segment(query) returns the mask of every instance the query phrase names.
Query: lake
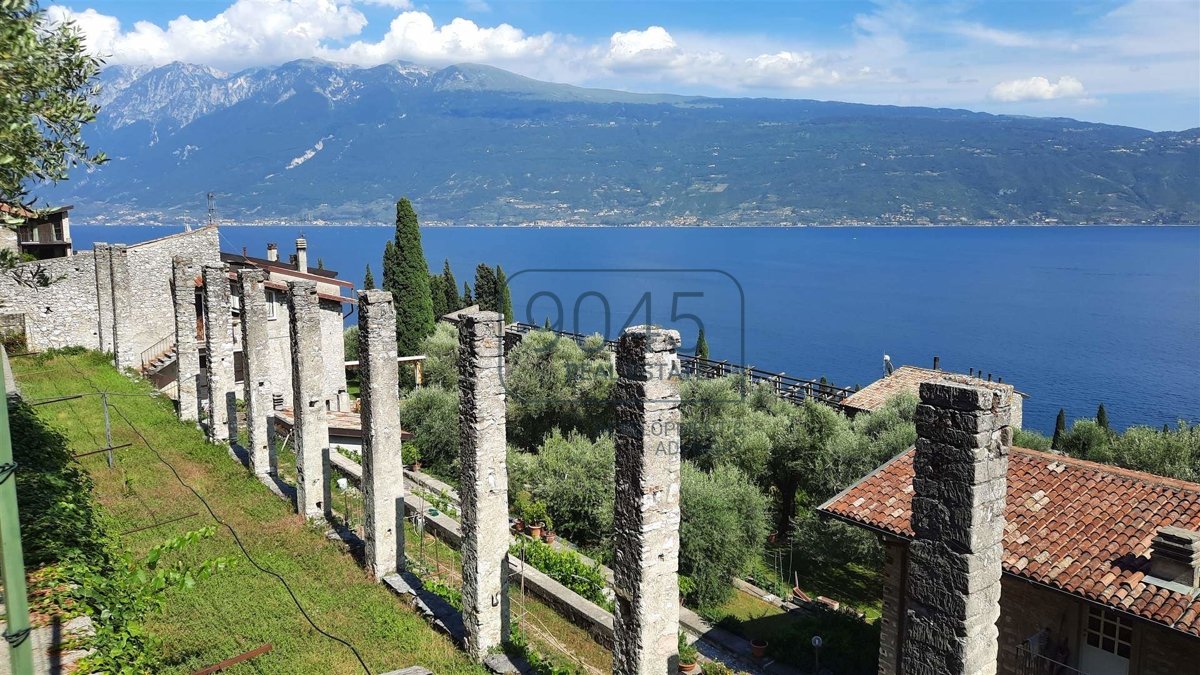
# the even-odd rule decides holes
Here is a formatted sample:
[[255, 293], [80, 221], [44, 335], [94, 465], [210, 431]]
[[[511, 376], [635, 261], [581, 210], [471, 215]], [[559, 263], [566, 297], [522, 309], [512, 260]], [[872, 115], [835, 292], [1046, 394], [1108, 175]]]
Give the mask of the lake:
[[[1177, 419], [1200, 420], [1200, 227], [966, 227], [956, 228], [424, 228], [424, 253], [439, 272], [443, 258], [449, 258], [459, 285], [473, 280], [476, 263], [500, 264], [510, 278], [516, 319], [541, 325], [547, 319], [569, 331], [617, 333], [623, 325], [651, 322], [679, 328], [689, 349], [701, 324], [714, 357], [808, 378], [825, 377], [842, 386], [865, 385], [881, 376], [884, 353], [896, 364], [930, 365], [937, 354], [944, 370], [989, 372], [1027, 393], [1024, 426], [1050, 432], [1060, 406], [1071, 418], [1092, 416], [1103, 401], [1114, 426], [1173, 424]], [[222, 250], [264, 257], [267, 242], [277, 242], [284, 261], [294, 250], [294, 239], [302, 230], [308, 241], [310, 267], [319, 261], [359, 285], [369, 262], [378, 283], [383, 243], [393, 235], [390, 227], [226, 227], [221, 227]], [[181, 230], [177, 227], [72, 226], [76, 247], [87, 250], [93, 241], [132, 243]]]

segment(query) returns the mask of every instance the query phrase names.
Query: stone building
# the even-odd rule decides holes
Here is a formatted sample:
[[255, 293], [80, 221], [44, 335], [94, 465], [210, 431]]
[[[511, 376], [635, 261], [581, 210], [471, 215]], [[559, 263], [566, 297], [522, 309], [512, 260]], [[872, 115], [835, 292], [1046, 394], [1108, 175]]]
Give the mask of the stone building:
[[37, 212], [6, 203], [0, 203], [0, 213], [8, 217], [23, 220], [16, 228], [14, 237], [0, 237], [0, 248], [6, 248], [20, 254], [42, 259], [66, 257], [72, 255], [72, 243], [68, 213], [74, 207], [69, 205]]
[[[311, 281], [316, 283], [321, 312], [322, 355], [326, 374], [324, 381], [326, 388], [325, 394], [332, 411], [350, 411], [350, 404], [346, 382], [343, 324], [347, 312], [352, 311], [358, 300], [342, 294], [343, 291], [353, 292], [353, 282], [337, 279], [338, 272], [308, 267], [307, 241], [302, 237], [296, 240], [296, 253], [288, 262], [280, 262], [276, 244], [268, 244], [266, 258], [223, 252], [219, 256], [235, 271], [240, 268], [251, 267], [263, 270], [268, 307], [268, 322], [267, 331], [271, 356], [269, 377], [277, 408], [292, 408], [291, 358], [286, 294], [288, 281]], [[240, 336], [240, 300], [236, 294], [240, 289], [234, 284], [235, 335]], [[235, 344], [235, 374], [241, 383], [242, 363], [241, 344]]]
[[[1009, 452], [1000, 603], [998, 672], [1008, 674], [1054, 673], [1100, 675], [1177, 675], [1200, 663], [1200, 485], [1038, 451], [1014, 448]], [[907, 672], [899, 647], [907, 636], [906, 588], [911, 567], [909, 547], [914, 537], [912, 514], [915, 450], [910, 448], [820, 507], [821, 513], [879, 534], [886, 550], [879, 673]]]
[[19, 264], [0, 278], [0, 316], [24, 325], [28, 347], [35, 350], [77, 346], [115, 353], [121, 367], [141, 368], [143, 356], [148, 356], [162, 340], [173, 340], [174, 312], [171, 290], [172, 258], [177, 255], [190, 257], [199, 264], [216, 264], [219, 260], [217, 228], [202, 228], [132, 245], [112, 247], [98, 242], [93, 250]]
[[[871, 412], [882, 406], [890, 399], [901, 393], [917, 396], [920, 383], [937, 380], [949, 373], [936, 368], [927, 368], [905, 365], [897, 368], [891, 373], [865, 387], [851, 395], [841, 402], [842, 409], [851, 416], [859, 412]], [[1015, 428], [1022, 428], [1023, 402], [1025, 394], [1015, 391], [1012, 399], [1010, 424]], [[988, 380], [976, 376], [967, 375], [968, 380], [978, 384], [987, 384]]]
[[[337, 279], [337, 272], [307, 268], [307, 247], [301, 239], [292, 262], [279, 263], [272, 244], [265, 259], [221, 252], [218, 228], [204, 227], [126, 246], [95, 242], [94, 249], [19, 264], [0, 278], [0, 326], [5, 331], [24, 331], [29, 349], [38, 350], [75, 346], [114, 353], [118, 365], [143, 371], [167, 395], [175, 394], [175, 312], [172, 289], [172, 258], [182, 255], [198, 267], [229, 263], [231, 291], [238, 291], [236, 268], [249, 266], [263, 269], [269, 309], [268, 331], [272, 353], [270, 377], [276, 406], [291, 406], [291, 363], [285, 293], [288, 280], [316, 280], [321, 304], [322, 348], [326, 364], [326, 395], [332, 410], [349, 410], [344, 366], [343, 307], [353, 307], [356, 299], [340, 295], [353, 284]], [[241, 363], [240, 298], [233, 296], [235, 366]], [[196, 275], [197, 335], [203, 344], [202, 279]], [[206, 355], [201, 347], [201, 364], [206, 363]]]

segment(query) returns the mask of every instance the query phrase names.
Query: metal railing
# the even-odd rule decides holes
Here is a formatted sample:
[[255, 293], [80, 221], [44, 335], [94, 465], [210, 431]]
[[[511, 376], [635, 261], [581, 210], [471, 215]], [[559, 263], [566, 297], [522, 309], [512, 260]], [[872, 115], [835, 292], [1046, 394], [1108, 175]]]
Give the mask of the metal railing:
[[172, 333], [161, 338], [149, 347], [141, 352], [140, 359], [142, 371], [144, 370], [156, 359], [171, 351], [175, 346], [175, 335]]
[[1032, 652], [1026, 645], [1022, 644], [1015, 649], [1015, 672], [1019, 675], [1089, 675], [1084, 672], [1043, 655]]
[[[808, 399], [836, 407], [852, 394], [855, 390], [816, 380], [808, 380], [763, 370], [750, 366], [702, 358], [686, 354], [679, 354], [681, 369], [684, 375], [709, 379], [731, 376], [741, 376], [751, 385], [764, 384], [772, 388], [777, 397], [798, 404]], [[506, 332], [522, 336], [544, 327], [518, 322], [506, 326]], [[555, 331], [558, 336], [571, 339], [582, 346], [591, 336], [565, 331]], [[607, 350], [615, 351], [617, 341], [605, 340]]]

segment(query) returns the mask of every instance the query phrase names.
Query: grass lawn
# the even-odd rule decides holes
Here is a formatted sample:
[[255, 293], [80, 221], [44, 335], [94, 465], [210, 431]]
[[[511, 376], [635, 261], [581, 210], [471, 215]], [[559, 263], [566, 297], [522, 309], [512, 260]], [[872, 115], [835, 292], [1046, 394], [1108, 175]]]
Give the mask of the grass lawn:
[[[104, 390], [111, 391], [113, 444], [133, 444], [115, 451], [116, 465], [108, 469], [103, 453], [78, 459], [95, 481], [94, 494], [117, 547], [140, 555], [169, 537], [215, 524], [201, 501], [183, 486], [121, 417], [126, 415], [152, 445], [237, 533], [256, 562], [284, 577], [317, 626], [354, 644], [373, 673], [419, 664], [439, 673], [484, 673], [383, 586], [372, 582], [355, 562], [324, 537], [324, 528], [311, 527], [229, 456], [227, 449], [206, 443], [198, 428], [177, 421], [169, 400], [149, 396], [150, 385], [117, 372], [98, 353], [13, 358], [14, 372], [27, 401]], [[186, 590], [171, 591], [164, 610], [149, 621], [147, 628], [162, 639], [170, 673], [191, 672], [269, 642], [274, 650], [227, 673], [359, 673], [363, 671], [349, 649], [311, 629], [277, 579], [256, 569], [240, 552], [228, 530], [219, 527], [215, 535], [178, 555], [193, 562], [225, 556], [237, 561], [232, 567]], [[99, 395], [34, 407], [39, 417], [66, 436], [73, 453], [87, 452], [104, 446], [104, 419]], [[149, 530], [118, 536], [120, 532], [191, 514], [197, 515]]]

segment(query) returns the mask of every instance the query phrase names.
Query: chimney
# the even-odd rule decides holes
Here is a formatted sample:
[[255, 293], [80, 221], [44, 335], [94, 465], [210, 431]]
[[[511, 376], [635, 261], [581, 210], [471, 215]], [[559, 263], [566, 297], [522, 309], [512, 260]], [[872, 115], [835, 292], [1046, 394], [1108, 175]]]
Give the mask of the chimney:
[[1160, 527], [1151, 544], [1150, 563], [1150, 575], [1156, 578], [1194, 588], [1200, 586], [1200, 532], [1177, 527]]
[[940, 356], [935, 355], [933, 358], [933, 370], [940, 370]]
[[305, 237], [301, 237], [296, 240], [296, 271], [308, 273], [307, 254], [307, 245]]
[[267, 243], [267, 252], [266, 256], [268, 261], [273, 262], [278, 262], [278, 251], [276, 243]]

